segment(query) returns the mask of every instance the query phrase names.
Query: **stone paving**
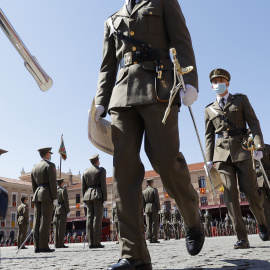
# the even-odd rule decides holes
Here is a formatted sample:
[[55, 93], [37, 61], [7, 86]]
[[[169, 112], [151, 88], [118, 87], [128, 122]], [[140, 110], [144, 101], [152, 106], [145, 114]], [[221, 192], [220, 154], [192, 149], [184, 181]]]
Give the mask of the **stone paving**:
[[[196, 256], [191, 256], [187, 253], [184, 239], [178, 240], [162, 241], [158, 244], [147, 244], [152, 258], [153, 269], [172, 269], [176, 270], [187, 269], [191, 269], [195, 270], [202, 269], [207, 270], [224, 269], [228, 270], [261, 269], [270, 269], [270, 241], [265, 242], [261, 241], [258, 235], [250, 235], [249, 238], [251, 248], [243, 250], [234, 250], [233, 246], [236, 241], [236, 236], [224, 236], [220, 237], [206, 238], [204, 246], [200, 254]], [[69, 248], [65, 249], [58, 249], [52, 253], [39, 253], [35, 254], [33, 246], [16, 254], [17, 249], [14, 247], [3, 247], [0, 249], [1, 253], [0, 269], [10, 270], [25, 269], [63, 269], [67, 270], [80, 269], [106, 269], [108, 265], [114, 264], [118, 259], [119, 255], [118, 246], [113, 242], [104, 242], [105, 249], [88, 249], [88, 247], [83, 248], [83, 244], [69, 244]]]

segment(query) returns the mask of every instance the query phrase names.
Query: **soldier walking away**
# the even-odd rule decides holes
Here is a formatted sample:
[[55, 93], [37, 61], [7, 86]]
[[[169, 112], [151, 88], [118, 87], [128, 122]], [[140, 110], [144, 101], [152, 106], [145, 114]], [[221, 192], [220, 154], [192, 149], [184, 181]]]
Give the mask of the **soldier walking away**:
[[89, 159], [92, 164], [93, 165], [83, 173], [82, 182], [82, 191], [83, 201], [86, 205], [87, 211], [86, 227], [86, 231], [89, 248], [104, 248], [104, 245], [101, 245], [101, 232], [102, 224], [103, 208], [103, 204], [107, 199], [106, 176], [106, 170], [100, 166], [99, 156], [97, 153], [89, 158]]
[[[263, 195], [264, 200], [263, 201], [263, 206], [267, 224], [269, 229], [270, 227], [270, 191], [269, 187], [266, 183], [267, 179], [264, 179], [264, 176], [259, 165], [259, 161], [256, 161], [256, 167], [257, 177], [259, 188]], [[270, 180], [270, 146], [269, 144], [265, 144], [265, 148], [263, 151], [263, 157], [261, 160], [261, 162], [265, 171], [266, 175], [268, 179], [269, 182]]]
[[152, 186], [154, 185], [153, 178], [148, 178], [144, 180], [147, 182], [147, 186], [145, 190], [144, 188], [143, 195], [143, 203], [146, 221], [147, 227], [148, 238], [151, 244], [152, 243], [159, 243], [158, 238], [158, 224], [159, 222], [158, 213], [160, 210], [160, 204], [158, 190]]
[[27, 249], [27, 247], [25, 247], [25, 245], [21, 247], [21, 246], [26, 238], [27, 236], [27, 231], [29, 224], [29, 210], [27, 202], [28, 202], [28, 198], [24, 196], [21, 199], [21, 204], [18, 206], [17, 211], [17, 215], [18, 233], [17, 238], [18, 248], [25, 249]]
[[212, 216], [211, 214], [207, 209], [204, 215], [205, 224], [204, 222], [205, 227], [205, 230], [208, 237], [212, 237]]
[[[264, 241], [268, 240], [269, 236], [269, 232], [262, 207], [263, 197], [258, 187], [255, 170], [253, 169], [252, 158], [250, 152], [243, 149], [241, 143], [243, 137], [247, 132], [246, 125], [248, 124], [254, 139], [255, 145], [260, 149], [264, 148], [263, 138], [259, 122], [253, 109], [246, 95], [242, 94], [235, 94], [233, 95], [228, 92], [231, 76], [226, 70], [218, 68], [210, 72], [210, 81], [212, 84], [212, 88], [217, 95], [216, 101], [208, 105], [205, 110], [205, 124], [206, 130], [205, 135], [206, 141], [205, 145], [206, 149], [206, 156], [209, 171], [215, 162], [221, 177], [224, 188], [224, 194], [225, 202], [237, 236], [237, 240], [234, 249], [249, 248], [249, 244], [247, 230], [242, 218], [237, 185], [238, 183], [240, 191], [244, 193], [249, 203], [251, 211], [256, 218], [259, 225], [259, 232], [260, 238]], [[254, 151], [253, 155], [255, 159], [260, 159], [263, 155], [262, 151]], [[217, 142], [214, 141], [217, 134]]]
[[70, 212], [68, 194], [66, 186], [64, 186], [64, 178], [59, 178], [61, 179], [57, 179], [58, 188], [57, 189], [57, 197], [58, 203], [55, 207], [54, 216], [54, 242], [55, 248], [67, 248], [69, 247], [64, 244], [64, 240], [66, 229], [67, 217], [71, 216], [70, 215]]
[[173, 209], [171, 213], [171, 222], [172, 222], [175, 234], [175, 240], [177, 240], [181, 238], [181, 230], [180, 226], [181, 222], [181, 215], [178, 209], [176, 204], [174, 204]]
[[42, 159], [33, 169], [31, 173], [32, 189], [34, 194], [33, 198], [34, 206], [34, 219], [33, 226], [34, 240], [35, 252], [51, 252], [56, 250], [50, 249], [48, 245], [49, 234], [50, 232], [54, 205], [57, 205], [57, 192], [56, 173], [55, 164], [51, 162], [51, 146], [46, 148], [42, 148], [38, 150]]
[[[103, 59], [100, 71], [97, 92], [95, 97], [96, 111], [95, 120], [98, 121], [100, 117], [105, 117], [107, 112], [111, 115], [112, 123], [112, 140], [114, 147], [114, 173], [113, 178], [119, 223], [120, 239], [120, 261], [107, 269], [130, 269], [142, 267], [147, 270], [152, 268], [150, 255], [141, 229], [143, 225], [142, 204], [142, 194], [141, 187], [145, 173], [144, 167], [140, 158], [140, 151], [143, 138], [145, 136], [145, 151], [155, 171], [160, 174], [163, 184], [170, 197], [174, 198], [183, 217], [186, 227], [186, 246], [189, 253], [193, 255], [199, 254], [204, 242], [204, 236], [198, 213], [198, 195], [191, 183], [191, 179], [185, 159], [179, 148], [178, 111], [182, 101], [184, 105], [189, 106], [197, 99], [198, 79], [195, 58], [191, 40], [182, 11], [177, 0], [159, 0], [155, 1], [145, 0], [126, 0], [125, 5], [105, 22], [103, 53]], [[169, 58], [169, 50], [172, 46], [178, 53], [178, 61], [183, 66], [193, 66], [194, 70], [184, 76], [187, 91], [180, 90], [174, 99], [166, 125], [162, 124], [164, 113], [167, 107], [171, 89], [174, 83], [174, 74], [171, 62]]]
[[[112, 220], [115, 225], [116, 229], [117, 239], [119, 234], [118, 220], [117, 211], [116, 204], [114, 201], [112, 209]], [[119, 244], [119, 241], [117, 241], [116, 244]], [[115, 238], [116, 240], [116, 235]], [[114, 236], [113, 239], [114, 241]]]
[[164, 240], [170, 240], [170, 228], [171, 214], [169, 209], [167, 209], [165, 204], [162, 205], [162, 210], [160, 212], [160, 217], [163, 228], [164, 234]]

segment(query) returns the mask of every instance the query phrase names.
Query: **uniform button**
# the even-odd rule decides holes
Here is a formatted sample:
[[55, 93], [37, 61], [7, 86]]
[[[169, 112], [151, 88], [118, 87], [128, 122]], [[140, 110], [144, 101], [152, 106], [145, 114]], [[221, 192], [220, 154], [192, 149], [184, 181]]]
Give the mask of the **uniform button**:
[[133, 51], [136, 51], [136, 47], [134, 45], [132, 48]]
[[238, 109], [235, 110], [238, 111]]
[[230, 130], [228, 127], [227, 130]]
[[150, 11], [149, 14], [152, 15], [154, 13]]
[[226, 112], [223, 113], [226, 114]]
[[134, 31], [131, 31], [130, 34], [132, 36], [135, 34]]

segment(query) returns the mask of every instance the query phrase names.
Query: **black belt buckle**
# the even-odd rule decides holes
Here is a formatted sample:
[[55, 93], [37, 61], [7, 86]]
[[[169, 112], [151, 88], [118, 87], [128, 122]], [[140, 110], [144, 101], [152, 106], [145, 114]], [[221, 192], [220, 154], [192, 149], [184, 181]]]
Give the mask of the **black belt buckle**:
[[132, 52], [129, 52], [125, 54], [124, 57], [124, 66], [127, 66], [132, 64], [133, 63], [132, 58]]
[[228, 139], [229, 137], [229, 132], [227, 131], [222, 131], [222, 134], [224, 139]]

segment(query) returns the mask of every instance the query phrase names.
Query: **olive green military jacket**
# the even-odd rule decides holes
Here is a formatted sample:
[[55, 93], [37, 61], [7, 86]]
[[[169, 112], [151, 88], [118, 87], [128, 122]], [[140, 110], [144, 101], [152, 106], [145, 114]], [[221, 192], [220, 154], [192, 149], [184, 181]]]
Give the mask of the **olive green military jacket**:
[[56, 199], [57, 199], [57, 188], [56, 173], [55, 164], [47, 160], [41, 160], [33, 169], [31, 173], [32, 189], [34, 194], [33, 198], [33, 202], [48, 201], [52, 201]]
[[166, 223], [171, 221], [171, 213], [170, 211], [166, 209], [162, 209], [160, 212], [161, 223], [165, 224]]
[[[146, 104], [158, 103], [156, 90], [158, 93], [158, 97], [163, 100], [168, 100], [174, 79], [172, 65], [168, 53], [170, 48], [174, 47], [177, 51], [179, 63], [184, 67], [189, 66], [193, 66], [194, 70], [184, 76], [185, 83], [190, 84], [198, 89], [198, 79], [194, 53], [190, 36], [181, 9], [177, 0], [142, 0], [133, 10], [129, 15], [125, 5], [117, 12], [110, 17], [105, 23], [103, 50], [103, 60], [100, 71], [96, 96], [95, 103], [105, 106], [105, 111], [102, 116], [106, 115], [107, 110], [112, 108]], [[163, 69], [162, 79], [156, 80], [156, 65], [155, 61], [146, 61], [142, 62], [122, 68], [118, 71], [119, 62], [123, 58], [125, 54], [134, 51], [142, 51], [142, 47], [121, 40], [113, 35], [114, 29], [128, 36], [144, 42], [151, 45], [151, 49], [160, 49], [160, 54], [161, 62]], [[174, 99], [180, 103], [179, 95]]]
[[143, 198], [144, 212], [147, 213], [158, 212], [160, 209], [160, 203], [159, 198], [158, 191], [156, 188], [149, 186], [143, 191]]
[[93, 166], [89, 168], [83, 173], [82, 182], [82, 190], [83, 200], [84, 202], [91, 201], [98, 199], [102, 199], [103, 202], [108, 200], [107, 199], [107, 195], [106, 178], [106, 170], [103, 168], [96, 165], [93, 165]]
[[[263, 151], [263, 158], [261, 160], [263, 167], [268, 178], [268, 181], [270, 181], [270, 146], [269, 144], [265, 144], [265, 149]], [[260, 162], [256, 161], [256, 165], [257, 177], [259, 187], [267, 186], [268, 185], [264, 185], [264, 178], [262, 173], [259, 167], [259, 163]]]
[[118, 222], [117, 208], [115, 207], [113, 207], [112, 210], [112, 219], [114, 222]]
[[28, 205], [27, 205], [23, 203], [17, 208], [17, 224], [20, 225], [25, 224], [29, 224], [29, 210]]
[[67, 215], [70, 211], [69, 205], [68, 194], [66, 187], [58, 187], [57, 190], [57, 195], [58, 205], [55, 206], [55, 215]]
[[171, 215], [171, 222], [175, 223], [179, 223], [177, 222], [181, 221], [181, 215], [178, 209], [174, 210], [172, 210]]
[[218, 137], [215, 144], [215, 135], [227, 130], [233, 130], [233, 127], [219, 118], [211, 109], [211, 107], [220, 115], [225, 117], [240, 129], [247, 128], [247, 124], [250, 129], [254, 139], [255, 144], [264, 147], [263, 138], [259, 122], [253, 109], [246, 95], [240, 94], [236, 94], [234, 95], [230, 94], [223, 110], [220, 107], [217, 100], [209, 105], [205, 108], [205, 139], [206, 157], [207, 161], [220, 162], [225, 162], [230, 154], [232, 162], [237, 162], [249, 159], [251, 158], [251, 153], [242, 148], [241, 143], [243, 135], [232, 136], [226, 139]]

